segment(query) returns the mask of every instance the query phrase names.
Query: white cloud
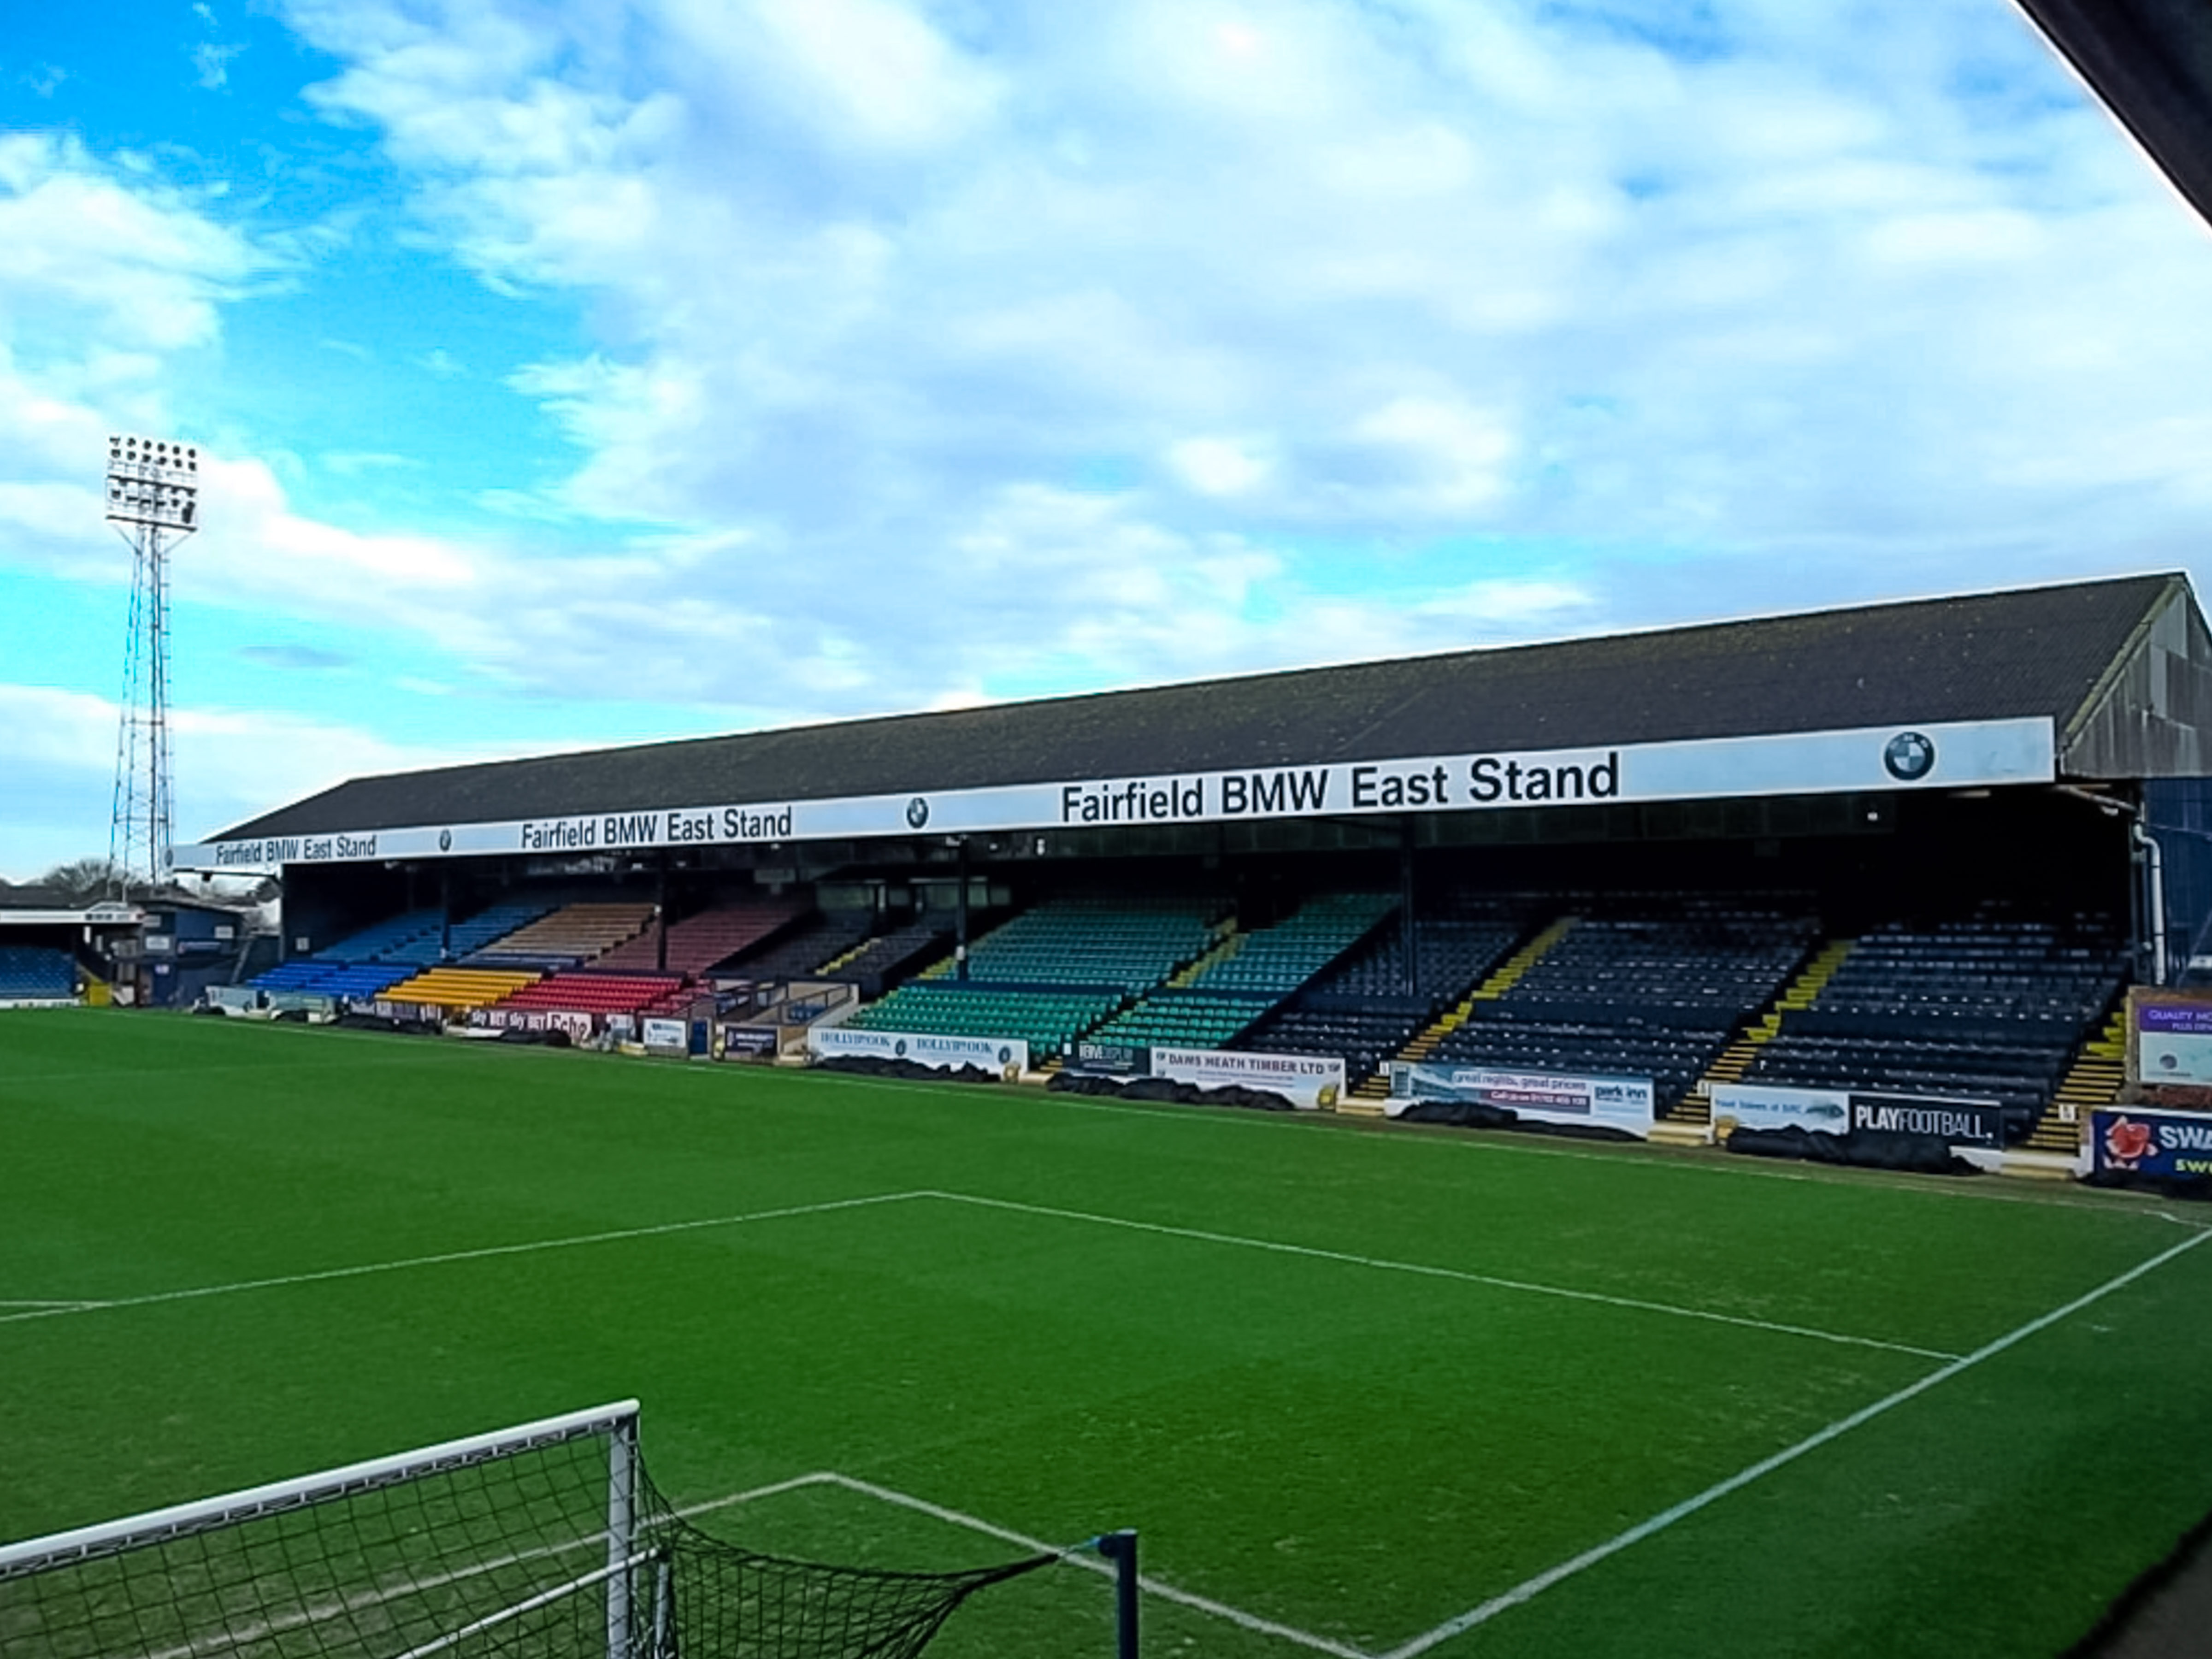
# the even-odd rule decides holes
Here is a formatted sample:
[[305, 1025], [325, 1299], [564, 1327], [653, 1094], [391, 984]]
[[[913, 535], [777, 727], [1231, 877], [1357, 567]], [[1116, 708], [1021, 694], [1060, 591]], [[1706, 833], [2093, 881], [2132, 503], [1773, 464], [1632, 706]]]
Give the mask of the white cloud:
[[[490, 745], [396, 744], [360, 726], [263, 711], [187, 704], [171, 711], [175, 827], [179, 840], [192, 840], [353, 776], [489, 758], [501, 751]], [[0, 682], [0, 773], [12, 779], [5, 855], [13, 867], [0, 872], [20, 882], [65, 859], [106, 854], [118, 714], [114, 701], [81, 690]]]
[[274, 263], [240, 234], [203, 213], [179, 192], [145, 185], [127, 186], [93, 163], [76, 140], [55, 134], [0, 133], [0, 290], [9, 301], [5, 335], [21, 352], [27, 341], [76, 347], [168, 350], [206, 343], [216, 334], [217, 304], [245, 291], [247, 283]]
[[246, 49], [241, 46], [203, 42], [195, 47], [191, 55], [198, 85], [205, 90], [222, 90], [228, 85], [229, 64]]
[[1442, 514], [1468, 514], [1491, 506], [1507, 489], [1504, 468], [1515, 452], [1516, 440], [1509, 424], [1496, 414], [1449, 398], [1408, 396], [1396, 398], [1357, 419], [1351, 430], [1354, 441], [1379, 453], [1389, 471], [1403, 479], [1382, 492], [1399, 509]]
[[[1841, 597], [2187, 562], [2202, 535], [2212, 336], [2175, 322], [2212, 311], [2203, 241], [2016, 20], [1976, 0], [1881, 0], [1853, 12], [1754, 0], [1693, 8], [1142, 0], [1107, 7], [890, 1], [295, 0], [290, 23], [341, 65], [312, 104], [375, 133], [425, 237], [507, 300], [543, 346], [520, 372], [470, 338], [304, 337], [439, 395], [521, 393], [573, 449], [497, 476], [495, 532], [326, 523], [299, 503], [332, 472], [361, 496], [434, 487], [398, 439], [339, 446], [317, 469], [216, 459], [189, 596], [405, 640], [416, 684], [679, 701], [729, 725], [1426, 648]], [[85, 465], [110, 425], [175, 430], [179, 364], [221, 343], [224, 309], [279, 269], [278, 246], [342, 258], [346, 244], [256, 237], [247, 213], [167, 186], [155, 155], [96, 158], [69, 138], [0, 137], [0, 434], [21, 462], [0, 486], [0, 559], [115, 581]]]
[[1234, 496], [1249, 494], [1266, 481], [1273, 469], [1273, 462], [1265, 444], [1224, 437], [1194, 437], [1177, 441], [1170, 447], [1165, 459], [1170, 468], [1187, 486], [1204, 495]]

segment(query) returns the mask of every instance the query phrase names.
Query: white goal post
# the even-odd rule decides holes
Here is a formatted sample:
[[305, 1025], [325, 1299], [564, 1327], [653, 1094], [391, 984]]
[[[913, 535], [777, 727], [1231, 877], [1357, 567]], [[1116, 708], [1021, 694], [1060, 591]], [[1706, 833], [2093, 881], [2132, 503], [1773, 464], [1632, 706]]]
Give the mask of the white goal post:
[[0, 1547], [0, 1650], [183, 1659], [246, 1650], [285, 1632], [289, 1653], [327, 1626], [331, 1653], [357, 1651], [366, 1631], [381, 1638], [372, 1650], [428, 1659], [580, 1596], [605, 1606], [578, 1634], [580, 1607], [562, 1607], [562, 1638], [549, 1648], [594, 1659], [626, 1659], [638, 1650], [634, 1583], [653, 1584], [653, 1552], [642, 1548], [638, 1402], [626, 1401]]

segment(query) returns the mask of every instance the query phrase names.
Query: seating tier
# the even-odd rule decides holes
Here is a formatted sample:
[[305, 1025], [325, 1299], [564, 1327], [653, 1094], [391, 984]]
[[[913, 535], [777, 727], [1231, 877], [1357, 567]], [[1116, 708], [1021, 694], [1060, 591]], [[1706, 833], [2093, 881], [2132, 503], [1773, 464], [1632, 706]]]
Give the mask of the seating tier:
[[1126, 900], [1067, 898], [1047, 902], [1004, 924], [970, 947], [969, 960], [969, 981], [1111, 988], [1131, 994], [1148, 990], [1203, 953], [1214, 941], [1212, 917], [1218, 904], [1202, 899]]
[[2103, 918], [2085, 917], [2059, 921], [1985, 915], [1932, 927], [1893, 923], [1861, 937], [1807, 1008], [1784, 1012], [1773, 1035], [1758, 1047], [1744, 1074], [1747, 1081], [1808, 1087], [1873, 1089], [1992, 1099], [2005, 1106], [2008, 1139], [2022, 1138], [2052, 1098], [2075, 1054], [2120, 993], [2127, 977], [2124, 953]]
[[255, 989], [351, 1000], [367, 1000], [387, 987], [408, 979], [416, 970], [405, 963], [342, 963], [307, 958], [280, 964], [254, 977], [248, 984]]
[[1310, 902], [1286, 921], [1246, 935], [1232, 954], [1204, 968], [1189, 981], [1189, 989], [1254, 993], [1279, 998], [1300, 988], [1332, 964], [1397, 907], [1397, 897], [1386, 894], [1350, 893], [1327, 896]]
[[313, 953], [316, 959], [329, 963], [361, 963], [386, 959], [397, 953], [417, 947], [427, 939], [434, 952], [443, 924], [441, 911], [426, 908], [408, 911], [368, 926]]
[[867, 939], [874, 919], [866, 915], [817, 915], [759, 950], [748, 951], [727, 964], [729, 971], [756, 981], [767, 981], [814, 976], [830, 962], [852, 952]]
[[[795, 900], [769, 898], [713, 908], [667, 927], [665, 971], [683, 975], [697, 975], [770, 937], [804, 914], [806, 906]], [[659, 931], [648, 926], [644, 932], [599, 956], [594, 965], [605, 969], [659, 970], [664, 967]]]
[[633, 902], [582, 902], [566, 905], [497, 939], [489, 947], [471, 953], [466, 959], [470, 965], [484, 967], [571, 966], [592, 960], [612, 947], [635, 937], [653, 919], [653, 907], [648, 903]]
[[535, 972], [443, 966], [434, 968], [386, 988], [376, 994], [383, 1000], [460, 1011], [490, 1006], [511, 996], [539, 977]]
[[1265, 1015], [1272, 1004], [1267, 997], [1242, 997], [1193, 991], [1168, 991], [1157, 994], [1137, 1006], [1115, 1017], [1091, 1035], [1096, 1041], [1154, 1047], [1218, 1048], [1231, 1046], [1237, 1037]]
[[67, 951], [50, 947], [18, 945], [0, 946], [0, 1000], [51, 1000], [71, 998], [75, 994], [76, 979], [74, 963]]
[[554, 1011], [590, 1014], [635, 1013], [682, 989], [684, 981], [678, 975], [606, 973], [597, 969], [560, 972], [526, 985], [495, 1005], [505, 1011]]
[[915, 923], [879, 934], [840, 962], [835, 956], [824, 957], [818, 965], [828, 977], [860, 985], [876, 980], [889, 980], [910, 970], [940, 951], [947, 935], [942, 927], [930, 923]]
[[1029, 1042], [1032, 1064], [1064, 1052], [1077, 1035], [1110, 1014], [1121, 999], [1111, 991], [1020, 989], [917, 980], [901, 986], [848, 1022], [855, 1029], [960, 1036], [1015, 1037]]

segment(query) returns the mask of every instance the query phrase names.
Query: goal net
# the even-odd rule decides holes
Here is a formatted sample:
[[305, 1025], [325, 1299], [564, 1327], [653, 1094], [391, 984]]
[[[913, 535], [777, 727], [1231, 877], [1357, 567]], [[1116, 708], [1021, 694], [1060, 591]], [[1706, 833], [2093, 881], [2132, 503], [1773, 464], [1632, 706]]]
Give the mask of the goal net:
[[628, 1401], [0, 1548], [0, 1652], [68, 1659], [418, 1659], [527, 1656], [529, 1659], [819, 1659], [846, 1655], [910, 1659], [969, 1595], [1059, 1559], [1047, 1554], [960, 1573], [914, 1573], [797, 1561], [753, 1552], [712, 1536], [683, 1518], [650, 1485], [638, 1454], [636, 1404]]

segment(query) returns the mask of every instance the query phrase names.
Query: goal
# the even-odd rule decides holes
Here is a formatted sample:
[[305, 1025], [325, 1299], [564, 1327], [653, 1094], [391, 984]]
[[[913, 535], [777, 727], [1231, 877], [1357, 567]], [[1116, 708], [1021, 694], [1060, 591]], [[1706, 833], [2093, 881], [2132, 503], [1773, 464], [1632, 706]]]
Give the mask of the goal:
[[651, 1486], [640, 1457], [638, 1405], [628, 1401], [0, 1548], [0, 1651], [67, 1659], [425, 1659], [509, 1655], [551, 1659], [822, 1659], [842, 1655], [916, 1656], [961, 1603], [981, 1589], [1059, 1559], [1050, 1553], [962, 1573], [915, 1573], [796, 1561], [750, 1551], [694, 1528]]

